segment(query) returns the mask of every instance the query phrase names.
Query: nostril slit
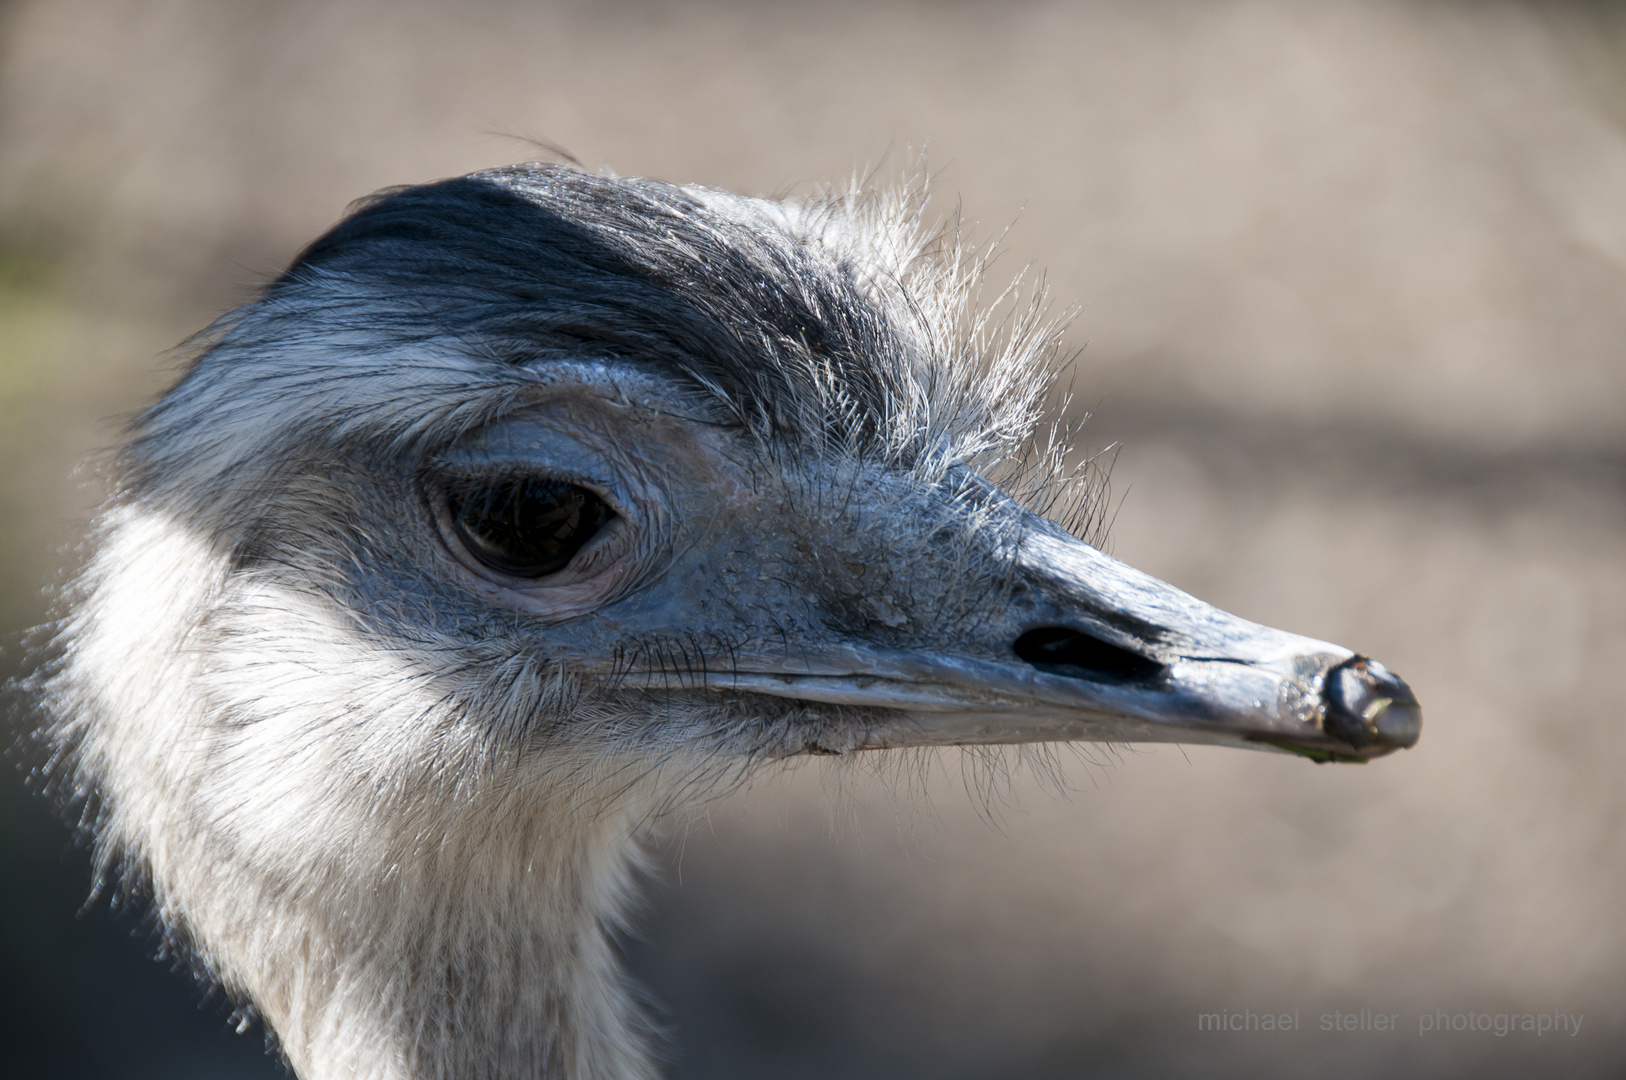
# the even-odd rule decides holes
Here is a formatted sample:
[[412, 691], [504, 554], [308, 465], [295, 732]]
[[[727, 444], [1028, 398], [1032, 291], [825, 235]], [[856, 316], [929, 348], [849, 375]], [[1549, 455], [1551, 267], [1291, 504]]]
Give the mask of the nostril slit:
[[1019, 658], [1046, 672], [1078, 678], [1108, 679], [1118, 681], [1146, 681], [1163, 672], [1163, 665], [1137, 653], [1073, 628], [1054, 626], [1044, 626], [1027, 631], [1015, 641], [1013, 648]]

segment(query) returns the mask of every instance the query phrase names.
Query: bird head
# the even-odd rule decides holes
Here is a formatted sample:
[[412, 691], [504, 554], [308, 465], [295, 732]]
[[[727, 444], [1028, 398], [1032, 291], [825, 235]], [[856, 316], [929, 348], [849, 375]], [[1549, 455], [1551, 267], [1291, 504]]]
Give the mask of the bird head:
[[106, 528], [116, 539], [87, 578], [96, 599], [75, 661], [117, 683], [118, 655], [151, 628], [226, 732], [281, 732], [279, 753], [398, 785], [401, 759], [452, 785], [502, 761], [582, 774], [629, 761], [733, 761], [904, 746], [1081, 740], [1216, 743], [1360, 762], [1415, 742], [1421, 713], [1407, 685], [1366, 656], [1230, 616], [1107, 556], [1032, 506], [1066, 477], [1033, 476], [1032, 440], [1054, 372], [1057, 329], [1035, 304], [994, 323], [974, 309], [977, 268], [949, 232], [925, 228], [917, 200], [858, 193], [784, 204], [532, 165], [379, 194], [310, 246], [259, 300], [221, 321], [180, 383], [138, 421]]

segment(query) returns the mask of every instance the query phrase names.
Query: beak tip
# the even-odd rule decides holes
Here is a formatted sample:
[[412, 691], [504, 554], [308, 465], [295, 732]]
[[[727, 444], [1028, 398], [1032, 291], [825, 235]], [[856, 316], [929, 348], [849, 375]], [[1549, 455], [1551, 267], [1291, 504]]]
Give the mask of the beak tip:
[[1381, 664], [1366, 657], [1356, 656], [1328, 671], [1323, 688], [1324, 717], [1322, 726], [1326, 734], [1357, 749], [1385, 753], [1392, 750], [1410, 748], [1419, 740], [1422, 723], [1421, 707], [1410, 687]]
[[1380, 710], [1374, 719], [1374, 725], [1381, 741], [1396, 748], [1405, 749], [1414, 746], [1419, 739], [1422, 723], [1422, 713], [1419, 705], [1414, 701], [1406, 704], [1394, 702]]

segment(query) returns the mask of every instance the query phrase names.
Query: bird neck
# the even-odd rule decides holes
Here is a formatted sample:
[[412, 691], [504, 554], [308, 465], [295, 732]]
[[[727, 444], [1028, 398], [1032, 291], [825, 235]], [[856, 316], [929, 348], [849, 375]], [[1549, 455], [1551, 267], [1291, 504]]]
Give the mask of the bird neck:
[[446, 663], [364, 638], [326, 594], [251, 575], [232, 579], [226, 555], [193, 530], [131, 504], [112, 511], [50, 697], [64, 790], [98, 792], [96, 848], [103, 876], [125, 875], [152, 898], [156, 916], [216, 979], [262, 1016], [302, 1080], [644, 1079], [654, 1077], [645, 1026], [622, 977], [611, 938], [632, 898], [651, 793], [626, 778], [637, 771], [568, 746], [507, 744], [450, 688], [427, 677]]
[[570, 834], [551, 833], [536, 821], [468, 823], [488, 833], [479, 844], [464, 835], [362, 874], [348, 867], [349, 887], [322, 883], [320, 910], [291, 912], [305, 939], [273, 950], [277, 963], [261, 967], [251, 991], [302, 1080], [360, 1079], [654, 1078], [645, 1026], [623, 978], [612, 937], [631, 894], [638, 852], [628, 813], [618, 812]]

